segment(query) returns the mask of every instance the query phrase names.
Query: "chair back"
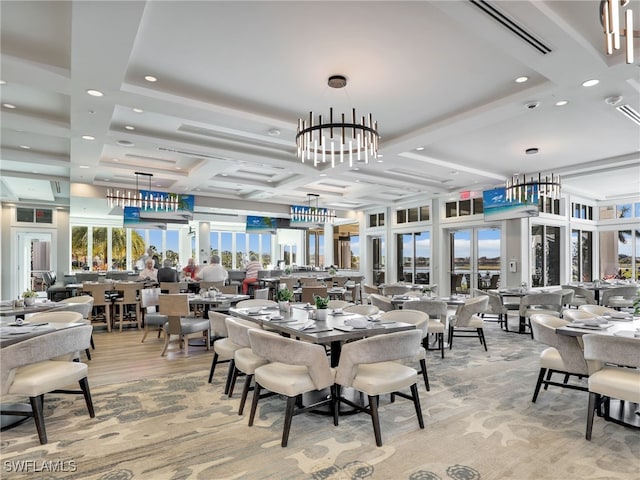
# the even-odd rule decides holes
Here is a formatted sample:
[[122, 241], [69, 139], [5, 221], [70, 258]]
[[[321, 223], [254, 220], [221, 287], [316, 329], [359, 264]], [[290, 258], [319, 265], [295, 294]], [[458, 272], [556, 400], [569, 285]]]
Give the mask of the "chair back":
[[374, 336], [348, 343], [342, 347], [336, 374], [336, 383], [345, 387], [350, 387], [357, 373], [359, 364], [366, 364], [408, 359], [413, 359], [417, 354], [422, 338], [422, 332], [417, 329]]
[[260, 329], [256, 323], [252, 325], [245, 323], [238, 319], [227, 317], [225, 321], [229, 340], [238, 345], [245, 348], [251, 348], [248, 332], [253, 329]]
[[232, 285], [226, 285], [218, 287], [217, 287], [220, 292], [226, 294], [230, 294], [237, 295], [238, 293], [238, 287], [240, 287], [236, 284]]
[[118, 281], [125, 281], [129, 280], [129, 272], [125, 271], [108, 271], [106, 274], [106, 279]]
[[315, 295], [323, 297], [327, 297], [327, 287], [323, 286], [306, 286], [306, 285], [302, 287], [301, 301], [304, 303], [309, 303], [313, 304]]
[[359, 283], [351, 287], [347, 292], [347, 298], [350, 298], [352, 302], [357, 303], [362, 303], [362, 299], [361, 286]]
[[276, 307], [278, 306], [277, 302], [269, 300], [261, 299], [250, 299], [241, 301], [236, 304], [236, 308], [248, 308], [261, 306], [268, 307]]
[[178, 294], [182, 292], [182, 291], [186, 291], [188, 287], [186, 282], [160, 282], [160, 288], [163, 293], [174, 294]]
[[388, 285], [383, 287], [383, 296], [403, 295], [411, 290], [411, 285]]
[[485, 295], [481, 297], [473, 297], [465, 300], [464, 304], [458, 306], [455, 315], [451, 317], [450, 323], [456, 327], [464, 327], [468, 326], [473, 316], [485, 312], [488, 304], [489, 298]]
[[519, 312], [520, 316], [526, 316], [526, 311], [533, 307], [537, 307], [556, 311], [560, 313], [563, 307], [563, 296], [558, 293], [538, 293], [526, 295], [520, 299], [520, 303]]
[[95, 272], [76, 272], [76, 279], [78, 283], [91, 282], [98, 282], [100, 278], [99, 273]]
[[603, 363], [624, 366], [621, 368], [633, 367], [640, 368], [640, 340], [633, 338], [608, 335], [592, 334], [587, 334], [582, 337], [584, 348], [584, 357], [588, 362], [596, 361], [596, 364], [590, 363], [590, 373], [600, 369]]
[[[208, 290], [210, 288], [218, 288], [224, 286], [225, 282], [226, 281], [217, 281], [215, 282], [199, 281], [200, 289]], [[186, 290], [186, 285], [185, 288]]]
[[584, 310], [574, 309], [566, 309], [563, 313], [563, 319], [569, 322], [584, 320], [592, 319], [598, 317], [598, 315], [589, 312]]
[[396, 310], [383, 313], [379, 318], [380, 321], [387, 321], [407, 323], [415, 325], [422, 333], [422, 338], [425, 338], [428, 334], [428, 325], [429, 315], [424, 312], [417, 310], [404, 309], [402, 310]]
[[589, 305], [596, 305], [595, 298], [593, 291], [587, 289], [582, 287], [569, 285], [563, 285], [560, 287], [564, 290], [565, 289], [570, 289], [574, 291], [574, 296], [572, 300], [576, 299], [581, 298]]
[[306, 287], [315, 286], [322, 286], [322, 282], [316, 277], [300, 277], [299, 280], [302, 286], [308, 286]]
[[242, 270], [230, 270], [228, 273], [228, 280], [231, 281], [242, 282], [246, 277], [246, 272]]
[[185, 317], [190, 315], [189, 300], [187, 294], [159, 294], [159, 313], [160, 313], [169, 317]]
[[500, 314], [507, 314], [507, 309], [503, 303], [503, 299], [498, 293], [486, 291], [485, 293], [488, 297], [488, 304], [486, 313], [499, 315]]
[[610, 315], [617, 312], [615, 310], [604, 306], [598, 305], [594, 305], [588, 304], [590, 305], [582, 305], [578, 307], [578, 311], [584, 311], [599, 316], [606, 315]]
[[141, 298], [141, 306], [144, 310], [150, 307], [158, 307], [159, 303], [159, 299], [161, 292], [161, 288], [144, 288], [140, 290]]
[[448, 306], [446, 302], [439, 300], [417, 300], [415, 301], [408, 302], [403, 306], [403, 310], [417, 310], [426, 313], [431, 318], [437, 318], [444, 322], [446, 319]]
[[556, 293], [562, 295], [562, 305], [564, 306], [568, 306], [573, 300], [575, 293], [573, 289], [567, 289], [563, 288], [560, 290], [558, 290], [552, 293]]
[[280, 287], [281, 289], [284, 284], [288, 289], [292, 291], [297, 283], [297, 279], [294, 277], [281, 277], [279, 280]]
[[376, 294], [368, 295], [372, 305], [376, 306], [379, 310], [384, 312], [394, 310], [394, 308], [390, 298], [382, 295]]
[[[93, 301], [88, 302], [77, 303], [65, 302], [57, 302], [61, 305], [52, 311], [59, 312], [76, 312], [82, 315], [82, 319], [88, 319], [92, 311], [93, 307]], [[70, 297], [73, 298], [79, 298], [77, 297]], [[86, 296], [90, 298], [92, 297]]]
[[269, 298], [270, 289], [268, 288], [265, 288], [261, 289], [255, 289], [254, 292], [254, 298], [257, 299], [261, 299], [268, 300]]
[[348, 278], [349, 277], [343, 276], [333, 276], [332, 278], [332, 282], [334, 286], [341, 287], [343, 287]]
[[371, 285], [367, 284], [364, 284], [363, 287], [365, 294], [379, 294], [380, 292], [379, 288], [376, 286]]
[[602, 292], [602, 296], [601, 303], [603, 306], [607, 306], [610, 300], [614, 297], [620, 297], [626, 300], [630, 300], [638, 296], [639, 287], [634, 285], [632, 286], [623, 286], [607, 289]]
[[364, 316], [369, 316], [378, 314], [380, 310], [377, 306], [371, 305], [352, 305], [344, 308], [344, 312], [346, 313], [363, 315]]
[[90, 347], [90, 341], [93, 329], [90, 324], [58, 330], [31, 338], [0, 349], [0, 386], [0, 394], [4, 395], [9, 391], [15, 375], [16, 368], [60, 357], [82, 351]]
[[105, 297], [107, 291], [114, 289], [111, 284], [101, 283], [83, 283], [82, 289], [84, 293], [89, 293], [94, 300], [94, 307], [102, 306], [106, 306], [110, 304], [110, 302], [108, 303]]
[[352, 303], [347, 301], [341, 300], [330, 300], [328, 304], [328, 308], [331, 309], [336, 309], [341, 308], [343, 309], [355, 305]]
[[29, 319], [34, 323], [71, 323], [82, 322], [84, 317], [83, 317], [82, 313], [69, 310], [54, 310], [35, 314]]
[[330, 367], [325, 350], [323, 346], [280, 336], [263, 330], [251, 329], [248, 333], [253, 353], [271, 362], [277, 362], [289, 365], [307, 366], [307, 370], [316, 390], [320, 390], [334, 384], [334, 374]]
[[113, 290], [122, 291], [124, 295], [120, 301], [125, 304], [135, 304], [139, 302], [139, 291], [143, 285], [137, 282], [115, 282], [113, 286]]
[[542, 343], [555, 348], [559, 353], [568, 372], [576, 374], [588, 375], [589, 371], [578, 337], [557, 334], [555, 329], [569, 324], [566, 320], [558, 318], [552, 315], [540, 313], [531, 315], [531, 326], [534, 335], [534, 339]]
[[211, 335], [213, 338], [217, 337], [221, 338], [229, 336], [226, 324], [226, 320], [229, 316], [220, 312], [216, 312], [212, 310], [208, 310], [208, 317], [210, 321]]

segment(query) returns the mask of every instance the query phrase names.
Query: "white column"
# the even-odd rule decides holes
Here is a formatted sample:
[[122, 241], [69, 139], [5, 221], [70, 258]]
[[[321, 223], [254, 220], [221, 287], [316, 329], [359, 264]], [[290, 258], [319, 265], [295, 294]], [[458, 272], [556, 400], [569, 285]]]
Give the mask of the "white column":
[[334, 226], [329, 223], [325, 223], [324, 228], [324, 268], [334, 264]]
[[198, 265], [202, 265], [206, 261], [208, 265], [210, 254], [210, 222], [200, 222], [198, 228], [199, 248], [197, 260]]

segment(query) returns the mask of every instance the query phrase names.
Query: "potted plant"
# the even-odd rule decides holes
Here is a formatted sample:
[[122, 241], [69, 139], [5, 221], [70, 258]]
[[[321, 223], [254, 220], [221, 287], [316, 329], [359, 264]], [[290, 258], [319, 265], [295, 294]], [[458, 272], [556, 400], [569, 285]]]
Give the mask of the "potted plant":
[[279, 307], [281, 311], [288, 311], [290, 307], [290, 302], [293, 300], [294, 296], [293, 292], [286, 287], [279, 289], [276, 293], [276, 300], [278, 301]]
[[24, 303], [27, 307], [34, 304], [37, 297], [37, 293], [35, 291], [31, 290], [25, 290], [27, 291], [23, 292], [22, 297], [24, 299]]
[[329, 297], [322, 297], [318, 295], [314, 295], [314, 301], [316, 309], [316, 320], [321, 321], [326, 321], [327, 317], [327, 310], [329, 302]]
[[331, 266], [328, 271], [328, 274], [332, 276], [336, 276], [337, 272], [336, 268], [333, 266]]
[[292, 273], [292, 268], [289, 266], [288, 266], [284, 269], [284, 273], [286, 276], [290, 276]]

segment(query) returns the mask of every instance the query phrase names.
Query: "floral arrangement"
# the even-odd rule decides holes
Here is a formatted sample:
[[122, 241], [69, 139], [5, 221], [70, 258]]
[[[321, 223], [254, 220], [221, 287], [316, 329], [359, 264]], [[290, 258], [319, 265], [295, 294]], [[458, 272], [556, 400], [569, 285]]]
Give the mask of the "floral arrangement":
[[329, 301], [330, 301], [328, 296], [326, 297], [322, 297], [318, 295], [314, 295], [314, 302], [317, 309], [327, 309], [328, 307]]
[[22, 298], [34, 298], [38, 296], [37, 292], [34, 291], [29, 289], [29, 290], [24, 291], [22, 295]]
[[289, 302], [293, 300], [294, 296], [293, 292], [287, 288], [286, 287], [276, 291], [276, 297], [277, 301], [285, 302]]
[[336, 268], [332, 266], [332, 267], [329, 268], [328, 273], [329, 275], [334, 276], [338, 273], [337, 272]]

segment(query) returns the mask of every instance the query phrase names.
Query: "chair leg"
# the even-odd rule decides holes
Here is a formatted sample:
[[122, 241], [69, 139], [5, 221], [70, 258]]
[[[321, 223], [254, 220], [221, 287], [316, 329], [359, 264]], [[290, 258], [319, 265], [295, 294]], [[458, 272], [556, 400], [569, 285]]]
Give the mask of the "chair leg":
[[381, 434], [379, 421], [378, 406], [378, 396], [368, 396], [370, 409], [370, 414], [371, 414], [376, 444], [379, 448], [382, 446]]
[[[546, 382], [549, 382], [551, 379], [553, 372], [552, 368], [547, 371]], [[544, 390], [548, 390], [548, 383], [545, 383], [544, 388]]]
[[420, 360], [421, 369], [421, 373], [422, 373], [425, 385], [427, 391], [430, 391], [430, 387], [428, 377], [426, 363], [427, 362], [423, 359]]
[[412, 397], [414, 404], [419, 425], [421, 429], [424, 429], [424, 422], [421, 409], [419, 397], [418, 393], [417, 384], [414, 383], [411, 387]]
[[93, 350], [95, 350], [95, 346], [94, 342], [93, 335], [91, 335], [90, 340], [90, 345]]
[[445, 351], [444, 346], [444, 333], [438, 333], [438, 339], [439, 347], [441, 351], [441, 358], [444, 359], [444, 355]]
[[339, 418], [339, 401], [338, 386], [334, 384], [330, 387], [331, 391], [332, 400], [331, 405], [333, 416], [334, 426], [338, 426]]
[[261, 386], [257, 383], [255, 383], [254, 388], [254, 395], [252, 401], [249, 419], [248, 424], [248, 426], [252, 426], [253, 424], [258, 402], [260, 396]]
[[588, 410], [586, 430], [585, 436], [586, 440], [590, 441], [591, 439], [592, 429], [595, 411], [597, 406], [600, 402], [600, 395], [591, 391], [589, 394]]
[[449, 347], [450, 351], [452, 349], [453, 337], [453, 326], [450, 326], [449, 329], [449, 333], [448, 337]]
[[218, 362], [218, 360], [219, 356], [217, 352], [214, 352], [214, 353], [210, 370], [209, 376], [208, 383], [212, 383], [212, 381], [215, 369]]
[[532, 403], [535, 403], [537, 399], [544, 376], [547, 369], [545, 368], [541, 368], [538, 377], [537, 381], [532, 400]]
[[166, 353], [169, 345], [170, 339], [170, 335], [169, 333], [165, 333], [165, 339], [164, 346], [162, 351], [161, 356], [164, 356]]
[[90, 391], [87, 377], [85, 377], [79, 381], [79, 384], [84, 396], [87, 407], [91, 418], [95, 418], [95, 412]]
[[142, 343], [143, 343], [147, 336], [149, 332], [149, 329], [147, 324], [146, 323], [143, 332], [143, 336], [141, 342]]
[[234, 388], [236, 383], [239, 372], [239, 371], [234, 365], [233, 373], [232, 371], [232, 376], [228, 392], [228, 398], [232, 398]]
[[242, 394], [239, 408], [238, 415], [242, 415], [243, 413], [244, 408], [253, 377], [255, 375], [251, 374], [247, 374], [246, 377], [244, 385]]
[[286, 405], [285, 416], [283, 430], [281, 446], [286, 447], [287, 446], [290, 429], [295, 407], [297, 396], [293, 397], [288, 397]]
[[85, 349], [85, 352], [88, 360], [91, 360], [91, 355], [90, 348], [86, 348], [88, 349]]
[[483, 328], [479, 328], [477, 329], [480, 340], [480, 342], [484, 347], [485, 351], [488, 351], [486, 341], [483, 330]]
[[43, 403], [44, 398], [44, 394], [36, 397], [30, 397], [30, 402], [32, 409], [34, 419], [39, 438], [40, 444], [47, 444], [47, 438], [44, 420]]
[[231, 359], [230, 362], [224, 392], [224, 394], [228, 394], [231, 384], [233, 373], [235, 369], [235, 363], [233, 359]]

